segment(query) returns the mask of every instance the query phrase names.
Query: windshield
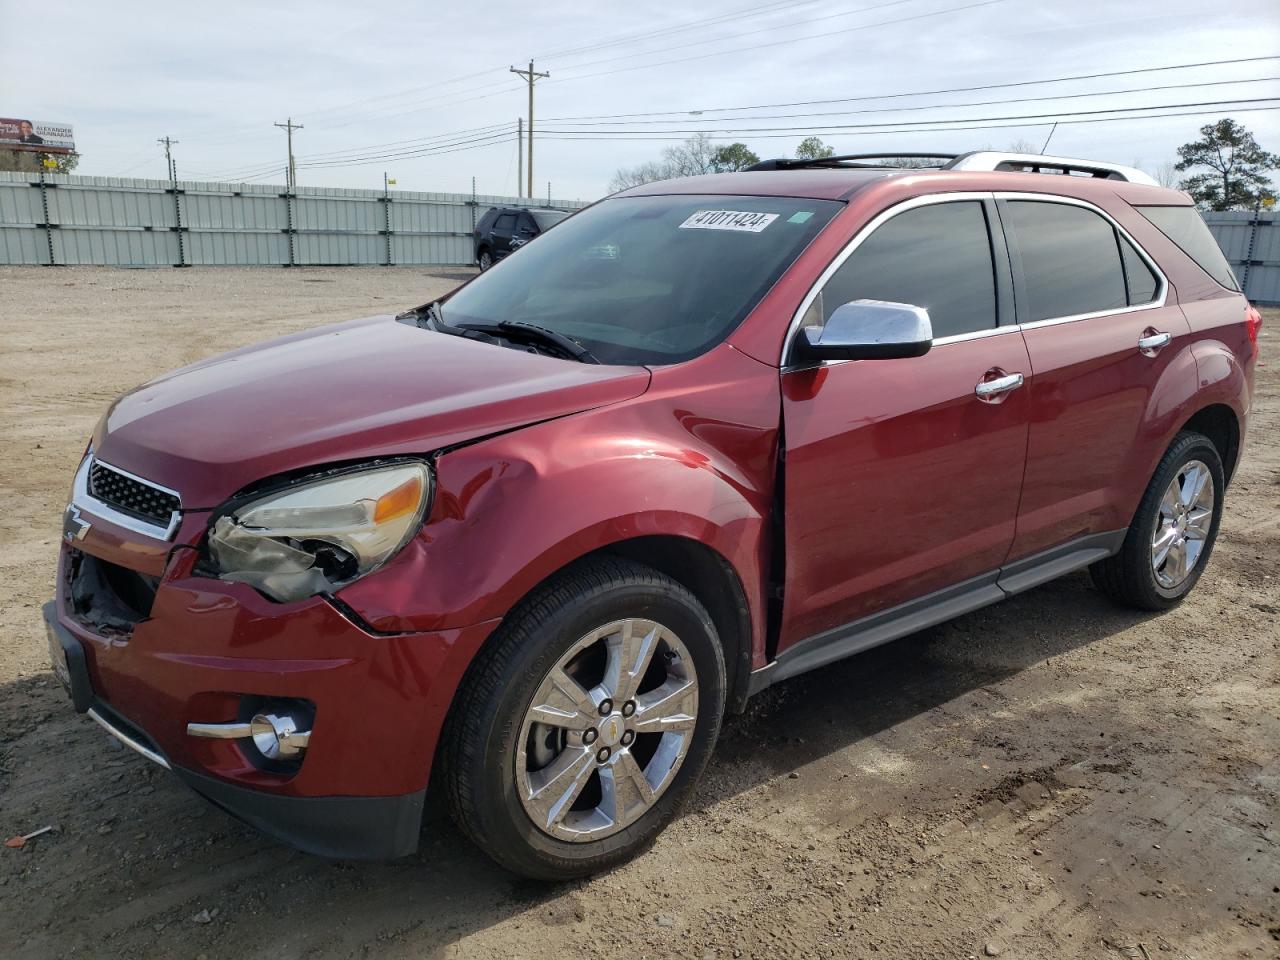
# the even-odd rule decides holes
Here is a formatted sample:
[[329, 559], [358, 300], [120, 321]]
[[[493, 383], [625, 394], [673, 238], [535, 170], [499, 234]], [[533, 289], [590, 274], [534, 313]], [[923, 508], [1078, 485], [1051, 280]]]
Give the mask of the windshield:
[[567, 213], [555, 211], [532, 211], [531, 214], [540, 230], [544, 231], [568, 217]]
[[578, 341], [602, 362], [616, 364], [670, 364], [695, 357], [727, 337], [842, 205], [835, 201], [766, 197], [702, 196], [652, 196], [609, 199], [580, 212], [460, 289], [443, 304], [443, 319], [447, 324], [486, 328], [506, 322], [533, 324]]

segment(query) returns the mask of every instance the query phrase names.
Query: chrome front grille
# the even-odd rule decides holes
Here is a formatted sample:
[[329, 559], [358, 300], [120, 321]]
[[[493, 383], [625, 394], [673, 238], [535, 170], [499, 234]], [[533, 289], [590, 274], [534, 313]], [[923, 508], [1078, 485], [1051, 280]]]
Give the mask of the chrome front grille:
[[111, 467], [99, 461], [95, 461], [90, 470], [89, 491], [93, 497], [119, 510], [162, 527], [167, 527], [174, 512], [179, 509], [179, 500], [176, 495]]

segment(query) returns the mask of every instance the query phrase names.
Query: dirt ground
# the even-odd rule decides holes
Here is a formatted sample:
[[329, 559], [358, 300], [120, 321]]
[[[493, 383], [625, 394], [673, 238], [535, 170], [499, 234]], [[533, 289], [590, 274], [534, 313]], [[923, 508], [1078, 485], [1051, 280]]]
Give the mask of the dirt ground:
[[293, 958], [564, 957], [1207, 958], [1280, 956], [1280, 340], [1280, 311], [1269, 311], [1252, 429], [1210, 567], [1189, 602], [1157, 618], [1110, 607], [1081, 574], [770, 690], [729, 723], [695, 802], [638, 862], [589, 881], [554, 887], [517, 880], [491, 864], [436, 813], [415, 858], [384, 864], [326, 862], [282, 847], [241, 826], [76, 715], [48, 669], [39, 606], [50, 595], [60, 519], [73, 469], [93, 424], [113, 396], [177, 364], [277, 333], [419, 303], [465, 276], [408, 269], [145, 270], [0, 268], [0, 445], [0, 544], [0, 837], [58, 825], [20, 850], [0, 848], [0, 955], [19, 957]]

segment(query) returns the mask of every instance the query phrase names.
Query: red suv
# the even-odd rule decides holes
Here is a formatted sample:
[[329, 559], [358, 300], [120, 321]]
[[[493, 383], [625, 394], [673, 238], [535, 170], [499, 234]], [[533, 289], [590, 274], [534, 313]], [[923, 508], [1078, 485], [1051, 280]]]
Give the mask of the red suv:
[[66, 515], [55, 601], [45, 607], [52, 657], [79, 710], [232, 814], [312, 853], [387, 858], [415, 849], [428, 780], [445, 791], [461, 828], [498, 861], [526, 876], [563, 879], [610, 867], [644, 848], [671, 818], [706, 766], [724, 715], [769, 685], [1088, 566], [1101, 593], [1138, 609], [1161, 610], [1182, 601], [1206, 568], [1246, 430], [1260, 322], [1188, 198], [1126, 168], [1054, 158], [982, 153], [949, 158], [937, 170], [889, 169], [866, 157], [769, 162], [749, 172], [647, 184], [591, 206], [440, 301], [405, 313], [317, 329], [200, 362], [134, 390], [107, 410], [86, 449]]

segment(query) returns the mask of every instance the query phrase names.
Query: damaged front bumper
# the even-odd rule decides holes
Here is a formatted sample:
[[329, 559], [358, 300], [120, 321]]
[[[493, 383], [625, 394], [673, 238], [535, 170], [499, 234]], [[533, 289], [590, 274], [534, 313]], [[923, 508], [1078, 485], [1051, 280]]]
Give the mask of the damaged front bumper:
[[[104, 550], [111, 560], [92, 555], [93, 537], [62, 548], [56, 600], [43, 608], [52, 662], [77, 707], [125, 745], [166, 768], [213, 803], [269, 834], [319, 856], [390, 859], [416, 850], [428, 775], [445, 715], [466, 664], [492, 628], [492, 624], [428, 633], [372, 634], [323, 597], [287, 604], [274, 603], [244, 584], [223, 582], [193, 575], [194, 550], [171, 550], [154, 582], [150, 597], [127, 596], [137, 585], [118, 551]], [[286, 762], [263, 755], [252, 739], [211, 739], [191, 734], [188, 725], [232, 724], [280, 702], [306, 704], [312, 733], [305, 753]]]

